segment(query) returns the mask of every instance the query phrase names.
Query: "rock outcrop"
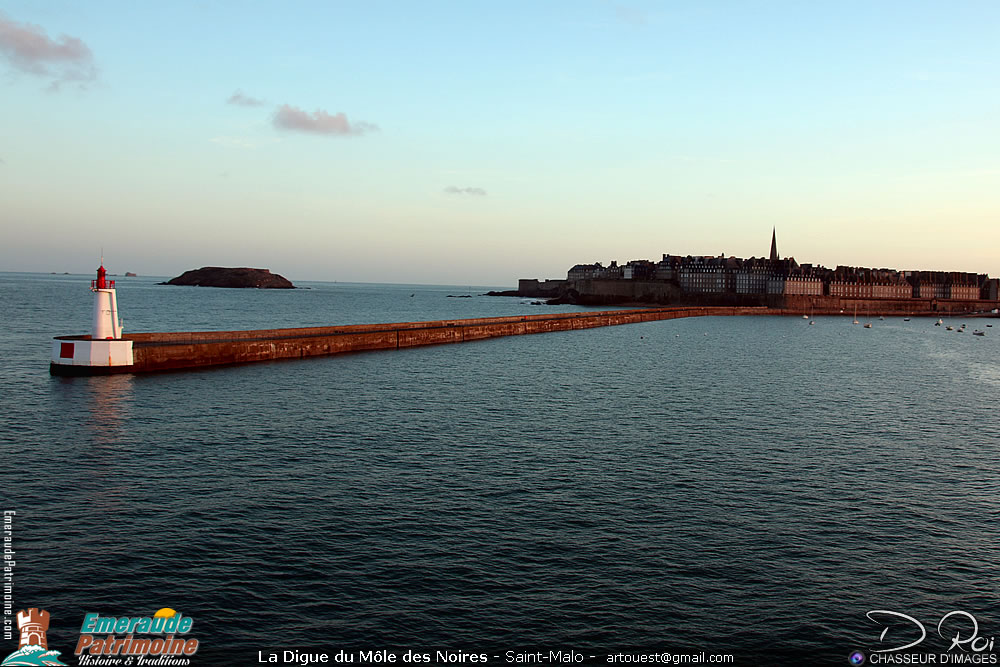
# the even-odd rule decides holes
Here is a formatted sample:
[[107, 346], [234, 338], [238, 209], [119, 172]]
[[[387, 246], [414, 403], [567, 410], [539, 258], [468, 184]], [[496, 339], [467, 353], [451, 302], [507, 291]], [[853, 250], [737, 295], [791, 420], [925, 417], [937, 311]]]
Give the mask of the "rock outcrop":
[[213, 267], [204, 267], [199, 269], [187, 271], [181, 275], [159, 284], [172, 285], [203, 286], [233, 288], [291, 289], [295, 287], [290, 281], [280, 275], [271, 273], [268, 269]]

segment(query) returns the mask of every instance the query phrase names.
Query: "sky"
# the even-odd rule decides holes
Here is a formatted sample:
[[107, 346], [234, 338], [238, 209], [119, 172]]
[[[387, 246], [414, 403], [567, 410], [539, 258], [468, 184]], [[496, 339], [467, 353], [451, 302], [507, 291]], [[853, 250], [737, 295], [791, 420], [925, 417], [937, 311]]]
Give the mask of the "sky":
[[205, 265], [266, 267], [293, 280], [312, 280], [514, 286], [518, 278], [562, 278], [573, 263], [659, 259], [662, 254], [766, 256], [776, 227], [779, 253], [805, 263], [1000, 274], [1000, 2], [985, 1], [694, 1], [320, 2], [74, 2], [4, 0], [0, 2], [0, 271], [92, 273], [102, 254], [110, 273], [170, 276]]

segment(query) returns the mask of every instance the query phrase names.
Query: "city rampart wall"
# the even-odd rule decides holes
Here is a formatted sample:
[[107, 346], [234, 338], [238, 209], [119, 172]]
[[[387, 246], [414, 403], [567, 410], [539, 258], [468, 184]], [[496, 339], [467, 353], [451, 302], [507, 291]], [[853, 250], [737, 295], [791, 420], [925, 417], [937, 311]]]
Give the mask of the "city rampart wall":
[[798, 310], [803, 313], [826, 314], [851, 313], [856, 306], [859, 313], [925, 315], [981, 312], [1000, 307], [1000, 302], [983, 300], [931, 298], [864, 298], [833, 296], [776, 294], [737, 294], [732, 292], [710, 293], [696, 293], [684, 292], [671, 282], [660, 281], [585, 279], [569, 281], [567, 288], [574, 291], [571, 301], [585, 305], [622, 305], [630, 303], [645, 303], [692, 307], [768, 307], [773, 309]]
[[981, 312], [991, 310], [1000, 306], [997, 301], [931, 298], [908, 298], [904, 299], [882, 298], [860, 298], [828, 296], [785, 295], [780, 305], [783, 309], [805, 313], [824, 314], [853, 313], [856, 308], [858, 314], [883, 315], [916, 315], [955, 314]]
[[585, 279], [567, 281], [567, 288], [579, 293], [577, 298], [580, 303], [595, 305], [622, 303], [647, 303], [680, 304], [683, 293], [677, 285], [666, 281], [626, 280]]

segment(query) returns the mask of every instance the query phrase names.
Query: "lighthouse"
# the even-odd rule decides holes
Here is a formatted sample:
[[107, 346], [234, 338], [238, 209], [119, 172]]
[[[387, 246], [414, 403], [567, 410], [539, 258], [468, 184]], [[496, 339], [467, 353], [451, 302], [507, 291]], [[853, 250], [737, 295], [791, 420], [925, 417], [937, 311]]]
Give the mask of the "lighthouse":
[[91, 282], [91, 289], [95, 294], [93, 316], [92, 339], [99, 340], [120, 339], [122, 335], [122, 326], [118, 314], [115, 281], [107, 281], [103, 261], [97, 272], [97, 279]]
[[55, 375], [75, 375], [128, 372], [133, 364], [133, 341], [123, 339], [122, 323], [119, 317], [115, 281], [108, 281], [103, 259], [97, 271], [97, 279], [91, 281], [91, 290], [94, 296], [91, 335], [59, 336], [53, 342], [50, 372]]

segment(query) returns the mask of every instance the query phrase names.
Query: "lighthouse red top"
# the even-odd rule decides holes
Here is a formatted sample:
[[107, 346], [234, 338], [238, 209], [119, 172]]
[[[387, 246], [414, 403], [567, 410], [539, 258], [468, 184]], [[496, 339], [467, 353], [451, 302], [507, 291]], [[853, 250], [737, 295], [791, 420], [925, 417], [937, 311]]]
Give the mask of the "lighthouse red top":
[[96, 289], [107, 289], [106, 271], [102, 264], [97, 270], [97, 274]]

